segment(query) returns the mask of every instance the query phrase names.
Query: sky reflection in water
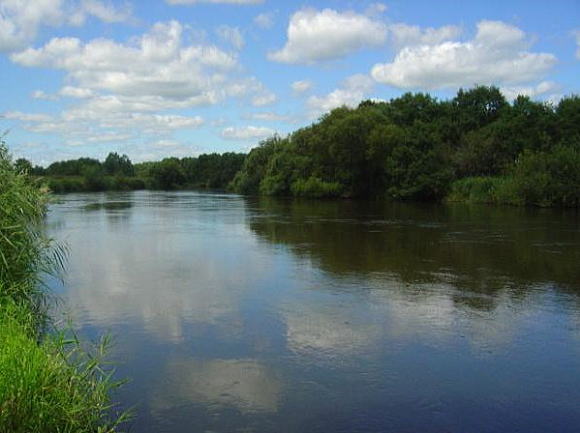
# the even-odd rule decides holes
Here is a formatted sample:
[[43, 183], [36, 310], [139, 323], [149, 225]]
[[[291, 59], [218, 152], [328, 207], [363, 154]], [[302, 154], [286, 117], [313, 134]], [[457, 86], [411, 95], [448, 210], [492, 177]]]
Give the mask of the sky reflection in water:
[[277, 432], [381, 431], [576, 432], [580, 426], [580, 282], [580, 233], [578, 213], [479, 207], [245, 199], [235, 195], [186, 192], [139, 192], [129, 193], [69, 195], [53, 207], [48, 221], [52, 236], [67, 243], [71, 252], [65, 286], [56, 288], [83, 335], [93, 337], [109, 330], [116, 336], [115, 358], [121, 361], [118, 374], [133, 379], [119, 395], [126, 406], [140, 405], [133, 429], [140, 432], [242, 431]]

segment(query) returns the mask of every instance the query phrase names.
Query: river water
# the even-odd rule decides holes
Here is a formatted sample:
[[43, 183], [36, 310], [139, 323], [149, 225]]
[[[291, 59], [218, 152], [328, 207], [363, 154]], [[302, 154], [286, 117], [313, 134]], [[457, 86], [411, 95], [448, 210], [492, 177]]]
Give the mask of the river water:
[[580, 212], [456, 205], [395, 204], [346, 201], [305, 201], [246, 198], [235, 195], [192, 192], [133, 192], [65, 195], [51, 209], [48, 222], [51, 235], [68, 246], [69, 257], [64, 284], [52, 283], [82, 337], [91, 339], [108, 332], [116, 337], [111, 356], [118, 363], [118, 376], [131, 379], [115, 396], [124, 407], [137, 406], [133, 432], [526, 432], [580, 432]]

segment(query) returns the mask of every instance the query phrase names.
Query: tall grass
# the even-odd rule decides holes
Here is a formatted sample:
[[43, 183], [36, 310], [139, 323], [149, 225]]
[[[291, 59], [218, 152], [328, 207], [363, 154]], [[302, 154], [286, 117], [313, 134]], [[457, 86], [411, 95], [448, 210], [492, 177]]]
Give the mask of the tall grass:
[[0, 433], [57, 432], [61, 433], [92, 432], [112, 432], [127, 418], [126, 414], [115, 414], [110, 399], [110, 392], [120, 384], [112, 379], [112, 370], [106, 367], [103, 357], [108, 340], [90, 350], [85, 350], [76, 337], [68, 338], [71, 333], [51, 327], [50, 332], [44, 332], [49, 324], [44, 314], [47, 295], [42, 289], [40, 278], [43, 273], [53, 273], [63, 268], [64, 250], [55, 246], [43, 235], [42, 224], [48, 199], [48, 194], [32, 182], [25, 174], [16, 172], [4, 143], [0, 136]]

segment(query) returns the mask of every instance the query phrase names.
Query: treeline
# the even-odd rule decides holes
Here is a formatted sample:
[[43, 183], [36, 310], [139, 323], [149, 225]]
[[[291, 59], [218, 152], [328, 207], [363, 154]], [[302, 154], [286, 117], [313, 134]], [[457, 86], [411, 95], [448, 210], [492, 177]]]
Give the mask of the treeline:
[[133, 164], [128, 156], [111, 152], [103, 162], [92, 158], [83, 158], [55, 162], [46, 167], [34, 166], [25, 159], [17, 159], [14, 164], [16, 171], [25, 172], [42, 179], [53, 192], [61, 193], [68, 192], [115, 190], [200, 188], [225, 189], [242, 166], [245, 155], [240, 153], [204, 154], [197, 157], [173, 158], [166, 158], [160, 161]]
[[465, 201], [548, 206], [578, 206], [580, 202], [580, 96], [565, 97], [555, 106], [520, 96], [510, 105], [497, 87], [480, 86], [469, 90], [460, 90], [452, 100], [441, 101], [422, 93], [404, 95], [386, 102], [363, 101], [356, 109], [342, 107], [322, 116], [318, 122], [297, 131], [284, 138], [276, 136], [266, 140], [248, 154], [243, 167], [230, 186], [234, 191], [245, 194], [318, 197], [384, 197], [393, 199], [428, 201], [445, 199]]
[[45, 176], [51, 189], [58, 192], [116, 189], [167, 189], [199, 187], [231, 190], [243, 194], [308, 197], [388, 198], [398, 200], [432, 201], [443, 200], [522, 205], [578, 207], [580, 203], [580, 96], [565, 97], [556, 105], [535, 101], [521, 95], [510, 104], [496, 87], [479, 86], [468, 90], [460, 90], [453, 99], [441, 101], [425, 93], [407, 94], [386, 102], [364, 101], [356, 108], [338, 108], [323, 116], [315, 123], [283, 137], [275, 136], [263, 141], [247, 155], [236, 153], [213, 154], [143, 163], [133, 165], [127, 156], [111, 153], [104, 162], [88, 158], [53, 163], [48, 168], [32, 167], [27, 160], [17, 160], [15, 165], [37, 176]]
[[146, 162], [135, 165], [137, 174], [146, 181], [148, 187], [154, 189], [171, 189], [188, 187], [218, 189], [225, 189], [233, 179], [237, 172], [242, 168], [245, 158], [245, 154], [228, 152], [221, 154], [203, 154], [197, 157], [167, 158], [159, 162]]

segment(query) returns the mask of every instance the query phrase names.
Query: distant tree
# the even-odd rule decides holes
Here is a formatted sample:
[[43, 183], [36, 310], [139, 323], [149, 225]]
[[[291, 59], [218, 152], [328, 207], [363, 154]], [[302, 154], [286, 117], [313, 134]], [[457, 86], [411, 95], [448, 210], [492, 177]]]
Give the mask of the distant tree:
[[556, 110], [558, 131], [562, 140], [571, 143], [573, 142], [580, 143], [580, 96], [576, 95], [564, 98], [558, 103]]
[[46, 174], [52, 176], [82, 176], [85, 171], [90, 167], [94, 167], [101, 168], [101, 163], [99, 160], [91, 158], [81, 158], [74, 160], [60, 161], [52, 163], [46, 170]]
[[153, 165], [150, 170], [150, 174], [157, 186], [165, 190], [174, 189], [185, 184], [186, 177], [179, 161], [177, 158], [167, 158]]
[[499, 88], [492, 86], [478, 86], [474, 88], [467, 90], [460, 89], [452, 102], [455, 117], [458, 122], [459, 127], [463, 133], [482, 127], [498, 119], [504, 110], [509, 109], [509, 105]]
[[134, 176], [135, 172], [133, 165], [129, 157], [125, 154], [121, 156], [115, 152], [110, 152], [102, 165], [104, 169], [106, 174], [113, 175]]
[[28, 160], [23, 158], [19, 158], [14, 162], [14, 166], [17, 172], [22, 173], [32, 174], [33, 168], [32, 164]]

